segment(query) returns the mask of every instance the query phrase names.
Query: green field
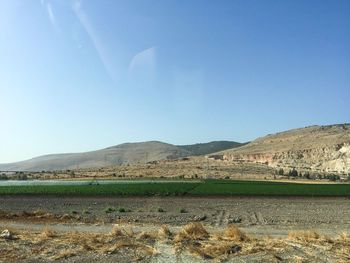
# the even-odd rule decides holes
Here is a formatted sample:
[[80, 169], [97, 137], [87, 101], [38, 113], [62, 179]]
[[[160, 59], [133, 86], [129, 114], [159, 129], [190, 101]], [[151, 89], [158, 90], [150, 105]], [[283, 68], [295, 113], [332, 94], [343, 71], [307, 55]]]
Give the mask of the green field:
[[201, 182], [149, 183], [118, 184], [96, 185], [69, 185], [45, 186], [41, 185], [33, 186], [0, 186], [0, 194], [47, 194], [70, 195], [160, 195], [164, 196], [169, 195], [256, 195], [272, 196], [274, 195], [297, 196], [350, 196], [350, 184], [304, 184], [258, 181], [239, 181], [217, 180], [208, 180]]
[[258, 181], [222, 181], [214, 180], [207, 183], [201, 184], [190, 191], [191, 194], [200, 195], [275, 195], [298, 196], [350, 196], [350, 184], [311, 184], [289, 183]]

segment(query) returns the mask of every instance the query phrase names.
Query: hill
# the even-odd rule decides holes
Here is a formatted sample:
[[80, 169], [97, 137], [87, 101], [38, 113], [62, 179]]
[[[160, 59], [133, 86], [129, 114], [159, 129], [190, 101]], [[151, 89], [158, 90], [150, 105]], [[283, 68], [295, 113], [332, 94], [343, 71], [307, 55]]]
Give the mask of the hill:
[[193, 156], [197, 156], [204, 155], [221, 151], [228, 149], [239, 147], [246, 144], [247, 143], [241, 143], [230, 141], [212, 141], [214, 142], [205, 143], [201, 143], [190, 145], [179, 145], [178, 147], [187, 151], [191, 152]]
[[248, 144], [240, 147], [219, 152], [218, 154], [223, 160], [245, 162], [249, 162], [266, 164], [272, 167], [293, 168], [299, 170], [320, 172], [350, 173], [350, 124], [338, 124], [340, 125], [318, 126], [312, 126], [304, 128], [296, 129], [265, 136], [257, 139]]
[[103, 167], [118, 166], [126, 164], [144, 163], [153, 161], [180, 158], [195, 155], [202, 153], [207, 154], [226, 149], [234, 146], [241, 145], [240, 143], [232, 142], [213, 142], [205, 144], [178, 146], [156, 141], [149, 141], [151, 142], [130, 143], [126, 143], [96, 151], [80, 153], [59, 154], [47, 155], [20, 162], [7, 164], [0, 164], [0, 170], [5, 171], [49, 171], [68, 170], [90, 168], [98, 168]]

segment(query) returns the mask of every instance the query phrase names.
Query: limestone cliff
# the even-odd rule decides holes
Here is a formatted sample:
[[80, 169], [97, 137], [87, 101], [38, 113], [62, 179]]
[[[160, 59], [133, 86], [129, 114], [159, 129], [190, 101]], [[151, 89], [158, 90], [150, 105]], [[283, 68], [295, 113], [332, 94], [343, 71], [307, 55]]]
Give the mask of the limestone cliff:
[[314, 126], [298, 129], [288, 131], [266, 136], [258, 139], [246, 145], [241, 147], [220, 152], [223, 160], [259, 163], [263, 163], [272, 167], [295, 168], [298, 170], [310, 170], [316, 172], [324, 172], [345, 174], [350, 173], [350, 124], [340, 124], [342, 125], [320, 126]]

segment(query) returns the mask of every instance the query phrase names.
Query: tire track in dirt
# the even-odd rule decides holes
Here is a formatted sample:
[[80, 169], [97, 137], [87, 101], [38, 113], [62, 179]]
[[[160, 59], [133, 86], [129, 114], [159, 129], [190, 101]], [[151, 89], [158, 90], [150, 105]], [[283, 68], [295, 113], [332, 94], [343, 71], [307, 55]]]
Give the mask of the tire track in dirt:
[[267, 221], [260, 212], [254, 212], [250, 215], [249, 219], [250, 223], [254, 224], [263, 225], [267, 224]]
[[220, 227], [224, 225], [228, 225], [230, 221], [230, 214], [227, 214], [227, 211], [223, 210], [219, 210], [217, 211], [215, 216], [213, 225], [217, 227]]

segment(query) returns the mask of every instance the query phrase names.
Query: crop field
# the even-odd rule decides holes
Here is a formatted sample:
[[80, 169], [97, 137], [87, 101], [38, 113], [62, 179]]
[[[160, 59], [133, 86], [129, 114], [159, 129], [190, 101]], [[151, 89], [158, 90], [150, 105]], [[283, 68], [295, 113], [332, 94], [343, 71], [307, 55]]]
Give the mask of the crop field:
[[117, 184], [95, 185], [53, 185], [45, 186], [41, 185], [23, 186], [4, 186], [0, 187], [0, 194], [48, 194], [71, 195], [183, 195], [189, 192], [200, 184], [196, 183], [136, 183], [131, 184]]
[[300, 196], [350, 196], [350, 184], [310, 184], [288, 183], [277, 182], [257, 181], [235, 181], [213, 180], [199, 185], [190, 191], [191, 194], [200, 195], [271, 195]]
[[271, 195], [296, 196], [350, 196], [350, 184], [305, 184], [259, 181], [240, 181], [218, 180], [204, 180], [201, 182], [186, 181], [169, 183], [165, 182], [143, 183], [121, 184], [79, 185], [52, 185], [0, 186], [0, 194], [47, 194], [70, 195], [158, 195], [162, 196], [171, 195], [262, 195], [267, 196]]

